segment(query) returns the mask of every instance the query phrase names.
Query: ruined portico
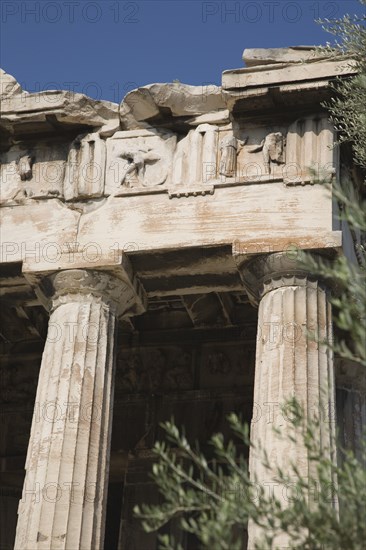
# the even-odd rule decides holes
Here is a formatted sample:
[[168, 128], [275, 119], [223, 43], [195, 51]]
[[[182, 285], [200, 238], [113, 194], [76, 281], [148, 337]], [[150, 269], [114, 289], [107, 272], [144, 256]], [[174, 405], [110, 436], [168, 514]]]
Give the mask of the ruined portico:
[[[337, 204], [317, 179], [338, 180], [351, 166], [348, 154], [333, 147], [336, 136], [321, 103], [330, 96], [330, 82], [353, 74], [352, 62], [318, 56], [312, 48], [245, 51], [246, 68], [224, 71], [221, 86], [189, 86], [181, 84], [154, 84], [130, 92], [119, 105], [60, 90], [28, 94], [8, 75], [2, 75], [1, 163], [2, 281], [2, 353], [4, 430], [2, 449], [3, 548], [13, 547], [17, 521], [16, 549], [77, 549], [112, 548], [156, 548], [156, 537], [144, 535], [132, 515], [133, 504], [158, 498], [148, 478], [154, 440], [161, 436], [158, 423], [174, 414], [178, 423], [186, 425], [188, 435], [204, 444], [213, 432], [227, 430], [225, 415], [232, 410], [242, 413], [274, 461], [291, 456], [305, 473], [308, 459], [302, 449], [280, 447], [270, 429], [279, 417], [279, 405], [286, 397], [297, 396], [308, 411], [320, 409], [328, 416], [321, 440], [335, 459], [335, 409], [343, 440], [354, 449], [365, 413], [364, 382], [356, 368], [334, 359], [330, 351], [308, 338], [308, 331], [315, 331], [321, 339], [333, 333], [328, 287], [298, 263], [297, 248], [330, 258], [345, 252], [355, 262], [357, 236], [338, 220]], [[263, 476], [257, 456], [248, 458], [252, 475]], [[194, 548], [194, 542], [182, 539], [185, 548]], [[250, 545], [258, 534], [250, 528]]]

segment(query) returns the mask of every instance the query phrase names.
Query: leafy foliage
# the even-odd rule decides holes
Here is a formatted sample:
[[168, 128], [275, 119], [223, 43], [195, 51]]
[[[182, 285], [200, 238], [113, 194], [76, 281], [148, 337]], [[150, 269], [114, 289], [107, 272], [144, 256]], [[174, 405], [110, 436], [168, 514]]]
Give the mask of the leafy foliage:
[[[216, 434], [211, 440], [215, 458], [209, 462], [197, 448], [193, 449], [184, 434], [171, 421], [163, 424], [168, 442], [156, 443], [154, 450], [159, 460], [154, 466], [152, 477], [165, 500], [162, 505], [144, 505], [135, 508], [135, 512], [142, 520], [144, 529], [149, 532], [157, 530], [175, 518], [180, 518], [180, 525], [183, 530], [196, 536], [201, 548], [210, 548], [214, 550], [241, 550], [243, 546], [243, 535], [249, 519], [263, 528], [264, 539], [257, 543], [256, 549], [274, 548], [276, 535], [280, 532], [286, 532], [290, 538], [290, 548], [300, 548], [306, 550], [338, 550], [343, 549], [362, 550], [366, 539], [366, 524], [363, 520], [366, 506], [366, 471], [352, 453], [347, 453], [344, 466], [339, 467], [319, 449], [317, 434], [319, 420], [304, 420], [303, 411], [295, 400], [287, 404], [288, 429], [285, 437], [295, 443], [300, 430], [312, 466], [317, 474], [312, 478], [306, 478], [300, 474], [296, 464], [291, 464], [286, 472], [278, 467], [274, 470], [265, 452], [249, 440], [247, 428], [234, 413], [228, 418], [232, 429], [243, 445], [249, 445], [261, 454], [263, 465], [274, 478], [274, 484], [281, 489], [276, 494], [258, 480], [250, 480], [246, 462], [242, 456], [237, 456], [236, 447], [232, 441], [225, 443], [222, 434]], [[184, 550], [168, 535], [160, 535], [162, 550]], [[339, 515], [337, 503], [338, 498], [341, 511]], [[366, 451], [362, 459], [366, 462]], [[285, 494], [287, 499], [280, 498]]]
[[[364, 167], [366, 166], [366, 107], [365, 103], [366, 79], [366, 16], [354, 16], [346, 15], [340, 20], [326, 20], [322, 22], [325, 29], [337, 37], [334, 44], [327, 43], [326, 47], [321, 48], [322, 52], [338, 59], [341, 56], [351, 60], [357, 71], [357, 76], [347, 80], [341, 79], [334, 85], [335, 96], [327, 107], [336, 128], [340, 133], [340, 141], [352, 143], [355, 162]], [[366, 0], [359, 0], [361, 4], [366, 6]]]
[[[344, 57], [357, 69], [357, 75], [349, 79], [338, 78], [333, 85], [333, 96], [331, 101], [325, 104], [330, 114], [330, 118], [338, 132], [338, 147], [346, 144], [351, 146], [353, 161], [360, 167], [359, 182], [352, 181], [348, 176], [330, 185], [321, 180], [329, 189], [340, 208], [339, 216], [343, 229], [348, 230], [354, 242], [355, 262], [344, 256], [339, 257], [331, 264], [325, 261], [315, 261], [308, 255], [302, 255], [302, 259], [312, 271], [331, 283], [336, 292], [332, 300], [336, 313], [334, 320], [341, 332], [338, 341], [329, 343], [340, 357], [351, 360], [366, 367], [366, 283], [365, 279], [366, 251], [365, 247], [366, 225], [365, 177], [366, 163], [366, 15], [359, 17], [346, 15], [340, 20], [331, 21], [326, 19], [323, 23], [326, 30], [338, 37], [335, 43], [320, 49], [331, 57]], [[360, 0], [360, 3], [366, 6], [366, 0]]]

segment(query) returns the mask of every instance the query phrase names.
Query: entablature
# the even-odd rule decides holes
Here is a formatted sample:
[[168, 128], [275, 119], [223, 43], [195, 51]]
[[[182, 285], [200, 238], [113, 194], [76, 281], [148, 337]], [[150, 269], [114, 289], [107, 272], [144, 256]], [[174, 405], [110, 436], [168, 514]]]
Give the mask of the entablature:
[[[68, 92], [53, 91], [28, 94], [14, 84], [4, 97], [2, 127], [10, 139], [1, 154], [1, 197], [3, 229], [3, 262], [22, 262], [30, 251], [53, 258], [63, 257], [72, 250], [103, 255], [112, 251], [125, 251], [132, 256], [217, 247], [231, 247], [236, 242], [247, 242], [254, 246], [265, 243], [277, 251], [285, 242], [308, 243], [316, 238], [320, 249], [336, 241], [336, 250], [341, 246], [339, 236], [334, 238], [336, 208], [330, 194], [318, 181], [340, 179], [340, 162], [335, 132], [320, 104], [324, 90], [329, 95], [329, 83], [339, 75], [347, 77], [355, 73], [350, 60], [321, 59], [309, 48], [293, 49], [289, 52], [259, 51], [244, 55], [248, 68], [224, 72], [222, 86], [189, 86], [179, 83], [155, 84], [130, 91], [119, 106]], [[151, 286], [150, 292], [164, 292], [158, 283]], [[183, 282], [176, 282], [176, 289], [184, 290]], [[220, 288], [228, 283], [215, 281]]]

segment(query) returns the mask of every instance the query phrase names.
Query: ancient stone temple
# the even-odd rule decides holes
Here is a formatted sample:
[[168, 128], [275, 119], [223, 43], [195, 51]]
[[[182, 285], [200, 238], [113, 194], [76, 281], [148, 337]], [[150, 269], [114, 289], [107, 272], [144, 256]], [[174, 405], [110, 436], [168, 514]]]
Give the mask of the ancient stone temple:
[[[227, 413], [237, 411], [251, 424], [253, 437], [263, 442], [270, 457], [285, 467], [290, 456], [304, 473], [308, 467], [306, 452], [293, 446], [284, 447], [273, 435], [272, 427], [281, 422], [280, 403], [295, 395], [308, 411], [321, 411], [324, 422], [321, 439], [335, 461], [338, 444], [334, 436], [337, 426], [342, 445], [357, 450], [365, 412], [365, 382], [356, 367], [334, 357], [328, 348], [308, 337], [314, 331], [321, 339], [332, 336], [331, 290], [299, 262], [298, 249], [331, 259], [341, 253], [358, 262], [355, 246], [360, 237], [339, 220], [337, 203], [320, 180], [336, 181], [348, 173], [357, 189], [359, 178], [348, 150], [333, 147], [336, 136], [322, 104], [330, 95], [330, 82], [354, 74], [350, 61], [319, 57], [313, 48], [300, 47], [283, 50], [245, 50], [246, 68], [224, 71], [221, 86], [191, 86], [175, 83], [149, 85], [130, 92], [119, 105], [64, 91], [25, 92], [9, 74], [1, 74], [1, 349], [1, 549], [150, 550], [157, 548], [157, 534], [146, 535], [132, 513], [135, 503], [156, 502], [159, 497], [149, 475], [153, 459], [152, 446], [163, 434], [159, 423], [172, 417], [204, 448], [210, 436], [218, 430], [228, 434]], [[250, 471], [266, 481], [256, 455], [249, 456]], [[185, 549], [196, 549], [195, 541], [178, 534]], [[258, 534], [249, 526], [249, 549]], [[243, 548], [247, 547], [247, 534], [243, 532]]]

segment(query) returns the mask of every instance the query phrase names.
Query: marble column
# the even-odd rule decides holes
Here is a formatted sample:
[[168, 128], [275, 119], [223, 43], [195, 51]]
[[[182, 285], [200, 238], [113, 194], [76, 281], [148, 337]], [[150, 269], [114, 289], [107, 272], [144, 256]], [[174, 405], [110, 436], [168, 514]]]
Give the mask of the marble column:
[[[289, 399], [294, 397], [299, 401], [308, 417], [319, 417], [319, 442], [324, 452], [335, 461], [334, 375], [332, 351], [321, 341], [330, 341], [332, 337], [331, 308], [328, 291], [322, 283], [288, 254], [276, 253], [258, 257], [241, 265], [241, 274], [250, 295], [259, 303], [254, 394], [254, 407], [251, 428], [252, 442], [261, 444], [273, 466], [277, 465], [290, 474], [290, 463], [295, 464], [302, 476], [315, 478], [314, 465], [309, 462], [307, 451], [300, 436], [296, 444], [285, 438], [290, 427], [289, 420], [282, 411], [282, 405]], [[274, 472], [265, 469], [259, 450], [253, 449], [250, 455], [249, 467], [252, 480], [262, 485], [267, 493], [275, 494], [285, 505], [291, 495], [289, 487], [279, 487], [274, 480]], [[252, 549], [263, 533], [255, 524], [249, 524], [249, 548]], [[285, 548], [289, 546], [285, 533], [276, 539], [276, 547]], [[279, 429], [284, 437], [278, 438], [273, 429]]]
[[83, 549], [97, 550], [103, 547], [112, 417], [115, 356], [116, 319], [130, 309], [134, 300], [133, 290], [126, 282], [105, 272], [82, 269], [72, 269], [54, 274], [42, 280], [43, 294], [50, 298], [51, 310], [47, 339], [43, 353], [26, 464], [26, 472], [22, 498], [19, 504], [15, 550], [54, 549]]

